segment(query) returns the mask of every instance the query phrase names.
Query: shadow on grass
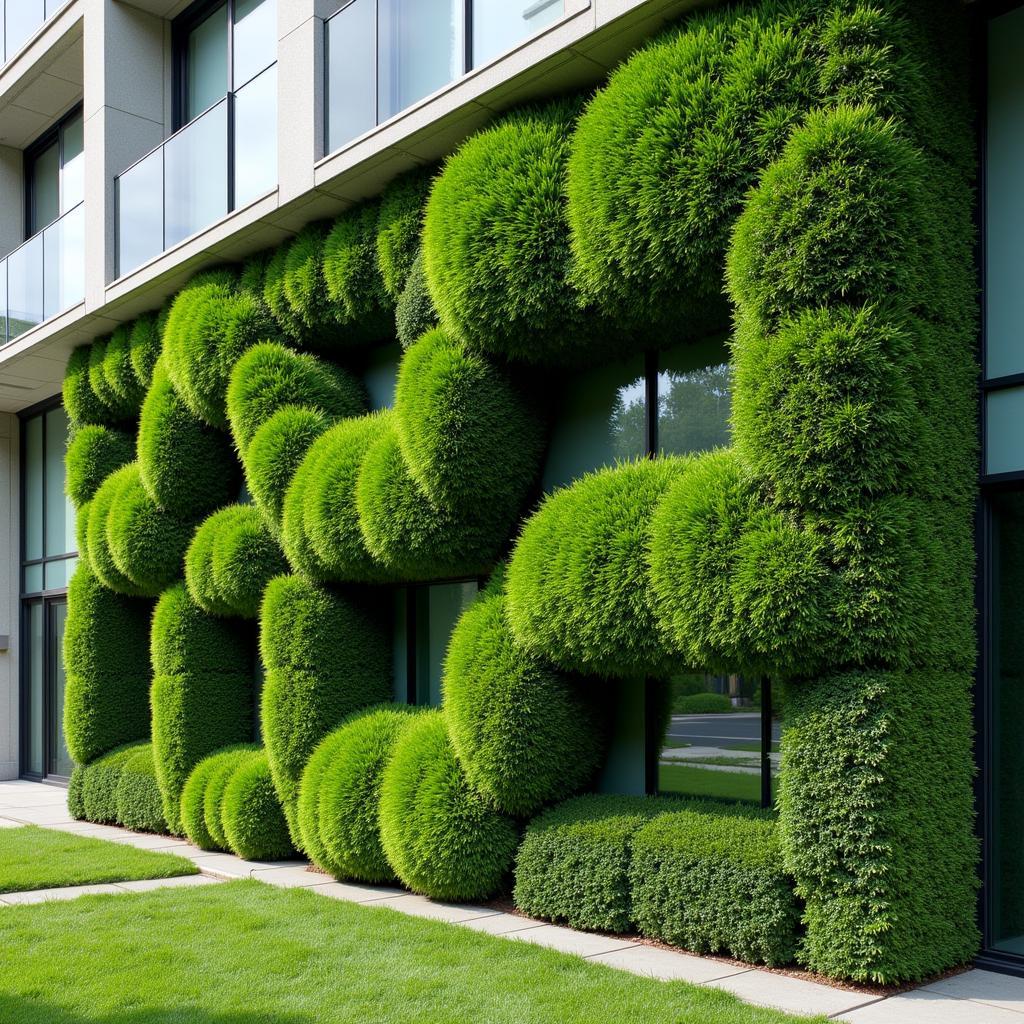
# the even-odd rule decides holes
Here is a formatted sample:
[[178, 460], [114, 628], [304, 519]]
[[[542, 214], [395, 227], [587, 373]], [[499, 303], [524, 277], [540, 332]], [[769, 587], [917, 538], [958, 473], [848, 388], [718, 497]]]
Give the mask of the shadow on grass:
[[209, 1013], [195, 1007], [180, 1007], [172, 1009], [144, 1009], [117, 1011], [109, 1015], [84, 1017], [48, 1002], [42, 997], [32, 999], [0, 994], [0, 1023], [5, 1024], [314, 1024], [313, 1018], [305, 1015], [286, 1014], [264, 1011], [248, 1011], [241, 1013]]

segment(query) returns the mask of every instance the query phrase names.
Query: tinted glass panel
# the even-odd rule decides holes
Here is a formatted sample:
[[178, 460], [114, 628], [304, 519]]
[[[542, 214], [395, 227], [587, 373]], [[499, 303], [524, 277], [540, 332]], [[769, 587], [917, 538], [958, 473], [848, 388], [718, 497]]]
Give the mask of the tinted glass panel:
[[60, 153], [58, 141], [54, 141], [51, 145], [37, 154], [32, 162], [30, 172], [30, 213], [27, 237], [30, 237], [57, 218], [60, 213]]
[[38, 600], [27, 607], [25, 617], [27, 634], [25, 638], [27, 649], [25, 656], [27, 691], [26, 696], [28, 702], [26, 748], [23, 765], [27, 771], [40, 776], [43, 772], [43, 717], [45, 649], [43, 639], [43, 604]]
[[371, 351], [363, 378], [368, 394], [371, 411], [394, 406], [394, 397], [397, 381], [398, 367], [401, 359], [402, 351], [400, 344], [396, 343], [375, 348]]
[[244, 206], [273, 189], [277, 185], [278, 155], [276, 127], [277, 123], [277, 66], [273, 65], [244, 87], [235, 95], [235, 208]]
[[61, 212], [65, 213], [84, 200], [84, 121], [80, 113], [66, 120], [61, 130], [62, 140]]
[[24, 570], [23, 592], [27, 594], [32, 594], [41, 593], [44, 589], [44, 583], [43, 564], [36, 564], [26, 566]]
[[44, 317], [43, 282], [43, 234], [38, 234], [8, 257], [8, 283], [9, 329], [12, 338], [39, 324]]
[[225, 100], [169, 140], [164, 146], [165, 203], [165, 247], [170, 247], [227, 215], [227, 104]]
[[118, 254], [118, 275], [125, 274], [160, 254], [163, 249], [163, 230], [164, 214], [162, 200], [164, 191], [163, 148], [141, 160], [117, 179]]
[[393, 596], [393, 638], [392, 655], [393, 677], [393, 698], [396, 703], [405, 704], [408, 700], [408, 678], [409, 646], [407, 605], [408, 599], [408, 588], [400, 587], [395, 590]]
[[65, 493], [65, 469], [64, 458], [66, 450], [68, 433], [68, 420], [63, 406], [46, 412], [45, 448], [46, 555], [51, 556], [74, 552], [76, 548], [74, 507]]
[[1024, 45], [1024, 7], [989, 21], [989, 60], [987, 106], [988, 114], [985, 193], [986, 211], [985, 243], [986, 247], [986, 373], [991, 377], [1024, 371], [1024, 290], [1020, 286], [1020, 267], [1024, 261], [1024, 157], [1024, 62], [1020, 58]]
[[277, 40], [277, 0], [236, 0], [234, 10], [233, 88], [237, 90], [276, 60]]
[[450, 636], [461, 614], [475, 599], [479, 590], [477, 582], [439, 584], [419, 589], [417, 612], [417, 703], [435, 706], [441, 705], [443, 665]]
[[661, 354], [659, 358], [658, 391], [658, 448], [662, 454], [683, 454], [700, 452], [729, 445], [730, 440], [731, 372], [724, 340], [714, 340], [683, 346]]
[[84, 297], [85, 254], [84, 249], [85, 207], [81, 203], [43, 231], [43, 283], [44, 317], [48, 318], [73, 306], [82, 301]]
[[189, 33], [186, 57], [186, 97], [185, 122], [190, 121], [226, 95], [228, 90], [228, 37], [227, 6], [226, 3], [213, 12]]
[[331, 152], [375, 126], [376, 120], [376, 27], [375, 0], [355, 0], [327, 22], [327, 149]]
[[986, 398], [986, 471], [991, 474], [1024, 470], [1024, 386], [989, 393]]
[[462, 72], [461, 15], [462, 0], [380, 0], [379, 9], [380, 36], [378, 50], [378, 117], [383, 121], [450, 82]]
[[564, 0], [473, 0], [473, 62], [475, 67], [501, 54], [534, 33], [557, 20], [564, 12]]
[[63, 659], [63, 643], [67, 612], [67, 601], [51, 601], [49, 608], [49, 634], [47, 641], [49, 696], [49, 716], [48, 773], [64, 776], [70, 776], [74, 763], [68, 751], [64, 736], [63, 717], [65, 686], [66, 682]]
[[35, 416], [21, 423], [24, 434], [24, 465], [22, 473], [23, 499], [23, 529], [24, 545], [23, 556], [27, 561], [42, 558], [44, 553], [43, 518], [45, 480], [45, 458], [42, 416]]
[[989, 855], [991, 882], [989, 889], [990, 911], [994, 946], [1008, 952], [1024, 954], [1024, 492], [993, 496], [991, 565], [990, 664], [992, 694], [991, 777], [993, 817]]

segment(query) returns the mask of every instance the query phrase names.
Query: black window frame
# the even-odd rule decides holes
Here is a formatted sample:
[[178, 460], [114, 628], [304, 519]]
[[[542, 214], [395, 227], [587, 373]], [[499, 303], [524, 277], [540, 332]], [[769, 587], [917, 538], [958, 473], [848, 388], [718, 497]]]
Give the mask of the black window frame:
[[[63, 203], [64, 129], [68, 122], [80, 115], [84, 117], [83, 101], [77, 101], [39, 136], [24, 149], [22, 156], [24, 207], [23, 211], [24, 223], [24, 241], [28, 241], [55, 222], [67, 211], [59, 212]], [[46, 224], [35, 226], [33, 222], [34, 198], [34, 179], [33, 170], [36, 162], [41, 154], [56, 142], [58, 147], [58, 217]]]
[[231, 94], [233, 74], [233, 37], [235, 0], [197, 0], [172, 21], [172, 54], [173, 76], [172, 101], [172, 134], [180, 130], [206, 112], [198, 111], [186, 120], [188, 80], [188, 40], [191, 32], [217, 9], [222, 6], [226, 7], [227, 26], [227, 65], [225, 98]]

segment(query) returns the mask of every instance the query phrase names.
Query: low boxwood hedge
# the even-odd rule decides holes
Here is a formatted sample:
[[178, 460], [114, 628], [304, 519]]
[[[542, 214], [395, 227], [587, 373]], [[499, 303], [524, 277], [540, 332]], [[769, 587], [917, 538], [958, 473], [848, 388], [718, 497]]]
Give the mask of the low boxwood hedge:
[[230, 776], [224, 790], [221, 807], [221, 819], [225, 838], [231, 851], [242, 858], [252, 860], [270, 860], [283, 859], [294, 853], [288, 827], [273, 781], [265, 752], [260, 750], [242, 759]]
[[123, 765], [115, 796], [118, 822], [123, 826], [134, 831], [165, 833], [168, 827], [163, 811], [162, 797], [157, 778], [152, 744], [147, 743], [138, 748]]

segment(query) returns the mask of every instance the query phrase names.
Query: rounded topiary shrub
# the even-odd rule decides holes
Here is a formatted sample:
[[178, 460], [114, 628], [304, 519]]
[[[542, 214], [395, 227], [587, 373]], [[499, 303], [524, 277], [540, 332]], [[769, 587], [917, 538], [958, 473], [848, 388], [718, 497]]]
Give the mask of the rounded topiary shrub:
[[133, 371], [140, 385], [144, 391], [149, 388], [155, 366], [160, 354], [162, 343], [162, 326], [159, 313], [151, 312], [140, 316], [132, 323], [129, 341], [129, 355]]
[[381, 785], [380, 820], [382, 848], [397, 876], [410, 888], [436, 899], [463, 901], [487, 898], [500, 889], [511, 869], [519, 836], [514, 820], [493, 809], [467, 782], [450, 743], [444, 715], [437, 710], [419, 714], [404, 725], [397, 739], [394, 753], [385, 769]]
[[137, 462], [125, 468], [124, 478], [111, 503], [107, 518], [106, 536], [110, 553], [118, 569], [145, 596], [156, 597], [182, 575], [184, 555], [192, 534], [193, 524], [162, 509], [155, 503], [143, 485]]
[[118, 822], [123, 826], [134, 831], [161, 833], [167, 831], [167, 823], [163, 813], [162, 798], [157, 780], [152, 745], [147, 743], [137, 749], [124, 763], [117, 786], [115, 797]]
[[376, 243], [378, 203], [366, 202], [340, 215], [326, 236], [323, 247], [323, 274], [329, 298], [334, 307], [334, 314], [341, 328], [338, 333], [339, 345], [351, 346], [393, 337], [394, 326], [391, 314], [393, 303], [386, 292], [377, 262]]
[[581, 681], [561, 674], [518, 646], [506, 622], [504, 595], [497, 589], [481, 597], [462, 615], [452, 635], [444, 665], [444, 707], [453, 746], [468, 782], [498, 809], [517, 816], [529, 816], [543, 804], [565, 797], [585, 786], [598, 768], [603, 750], [603, 722], [598, 709], [602, 694], [585, 691]]
[[227, 429], [226, 391], [230, 372], [240, 356], [255, 343], [275, 338], [279, 331], [265, 304], [250, 293], [236, 291], [233, 280], [222, 277], [203, 277], [180, 292], [174, 301], [164, 329], [163, 357], [174, 388], [192, 412], [209, 425], [222, 429]]
[[91, 345], [86, 345], [73, 349], [65, 369], [62, 388], [63, 404], [73, 425], [98, 424], [110, 422], [111, 418], [105, 407], [93, 391], [89, 377], [89, 369]]
[[313, 356], [293, 352], [278, 343], [264, 343], [253, 347], [238, 361], [231, 374], [227, 396], [227, 407], [232, 433], [239, 451], [245, 451], [257, 430], [280, 409], [288, 405], [298, 405], [319, 409], [336, 417], [356, 417], [366, 411], [366, 394], [362, 383], [350, 373]]
[[86, 766], [82, 786], [82, 799], [85, 819], [98, 823], [115, 823], [119, 822], [117, 794], [126, 767], [139, 752], [146, 749], [147, 745], [140, 741], [118, 747]]
[[377, 224], [376, 241], [377, 264], [385, 290], [392, 300], [398, 301], [405, 288], [413, 263], [419, 253], [423, 215], [432, 180], [436, 172], [433, 167], [416, 169], [400, 176], [388, 185], [381, 197]]
[[565, 669], [613, 676], [664, 675], [676, 664], [675, 653], [655, 616], [647, 569], [648, 531], [651, 517], [670, 485], [682, 475], [689, 461], [678, 456], [625, 463], [591, 473], [549, 496], [525, 525], [514, 550], [507, 573], [508, 619], [517, 640], [526, 651], [549, 659]]
[[69, 443], [65, 460], [67, 493], [77, 508], [90, 501], [104, 480], [114, 471], [134, 458], [134, 438], [128, 432], [101, 425], [93, 424], [83, 426], [75, 430]]
[[64, 639], [64, 663], [66, 674], [63, 729], [69, 752], [77, 764], [88, 764], [115, 747], [149, 734], [149, 670], [148, 649], [150, 602], [125, 598], [104, 587], [84, 560], [77, 567], [68, 587], [68, 611]]
[[470, 138], [448, 161], [433, 187], [426, 212], [423, 241], [426, 276], [441, 325], [476, 349], [531, 362], [564, 362], [594, 344], [596, 320], [581, 308], [577, 292], [568, 279], [570, 252], [564, 193], [564, 176], [572, 131], [579, 108], [575, 100], [562, 100], [545, 106], [520, 109]]
[[214, 850], [219, 848], [206, 827], [204, 801], [211, 777], [221, 761], [224, 752], [219, 752], [205, 758], [196, 765], [189, 775], [182, 790], [180, 806], [180, 819], [184, 833], [193, 844], [203, 850]]
[[236, 498], [241, 480], [240, 467], [225, 434], [208, 426], [195, 416], [177, 393], [161, 360], [154, 370], [152, 384], [143, 404], [139, 422], [138, 455], [143, 483], [153, 499], [162, 507], [182, 517], [195, 519]]
[[111, 510], [121, 491], [132, 484], [137, 478], [138, 468], [133, 462], [114, 471], [100, 486], [90, 504], [87, 528], [87, 546], [90, 565], [101, 583], [115, 592], [128, 596], [146, 596], [145, 589], [132, 581], [119, 567], [110, 546], [110, 534], [108, 527]]
[[310, 758], [302, 777], [298, 809], [299, 830], [307, 849], [314, 848], [321, 854], [315, 860], [337, 877], [379, 884], [394, 882], [395, 875], [383, 852], [380, 836], [379, 807], [383, 773], [394, 751], [397, 738], [411, 711], [402, 705], [375, 709], [354, 717], [324, 739]]
[[293, 821], [301, 773], [317, 744], [352, 712], [389, 699], [392, 691], [391, 638], [386, 603], [368, 590], [333, 591], [296, 576], [281, 576], [271, 581], [265, 592], [260, 619], [260, 650], [266, 674], [261, 701], [262, 732], [275, 782], [289, 818]]
[[276, 264], [274, 270], [281, 273], [281, 293], [289, 308], [291, 315], [287, 322], [301, 324], [302, 330], [298, 340], [308, 345], [328, 351], [338, 345], [339, 338], [343, 333], [337, 321], [335, 309], [329, 299], [323, 268], [324, 241], [330, 226], [318, 221], [304, 227], [287, 247], [283, 264]]
[[136, 374], [131, 359], [131, 334], [132, 324], [121, 324], [114, 330], [107, 343], [102, 365], [102, 372], [106, 385], [116, 398], [119, 406], [125, 409], [130, 414], [137, 412], [143, 398], [145, 391]]
[[228, 847], [238, 856], [251, 860], [273, 860], [287, 858], [293, 851], [287, 824], [275, 789], [265, 753], [259, 750], [241, 760], [227, 781], [221, 804], [221, 820]]
[[217, 752], [209, 758], [212, 762], [204, 793], [202, 806], [205, 829], [211, 840], [212, 848], [227, 850], [229, 845], [223, 828], [222, 811], [224, 793], [236, 769], [245, 761], [254, 756], [260, 756], [260, 748], [254, 744], [238, 744]]
[[110, 338], [104, 337], [94, 341], [89, 352], [89, 381], [92, 391], [106, 412], [107, 416], [111, 422], [121, 422], [133, 418], [137, 411], [137, 402], [122, 397], [112, 386], [105, 369]]
[[245, 289], [263, 300], [272, 314], [281, 332], [290, 339], [297, 342], [305, 335], [303, 323], [292, 309], [287, 297], [284, 286], [284, 278], [288, 255], [288, 245], [281, 245], [268, 254], [266, 260], [258, 263], [247, 264], [250, 273], [243, 270], [242, 281], [248, 283]]
[[572, 138], [566, 181], [568, 219], [572, 229], [573, 279], [585, 297], [620, 322], [663, 337], [700, 336], [712, 325], [729, 322], [721, 291], [722, 268], [732, 225], [761, 169], [779, 153], [789, 132], [815, 97], [817, 84], [808, 25], [780, 26], [778, 18], [767, 19], [755, 12], [724, 17], [717, 11], [664, 34], [626, 61], [589, 103]]
[[438, 325], [438, 316], [428, 287], [422, 252], [417, 255], [407, 276], [405, 286], [397, 301], [396, 312], [396, 328], [398, 338], [403, 347], [407, 348], [426, 332]]

